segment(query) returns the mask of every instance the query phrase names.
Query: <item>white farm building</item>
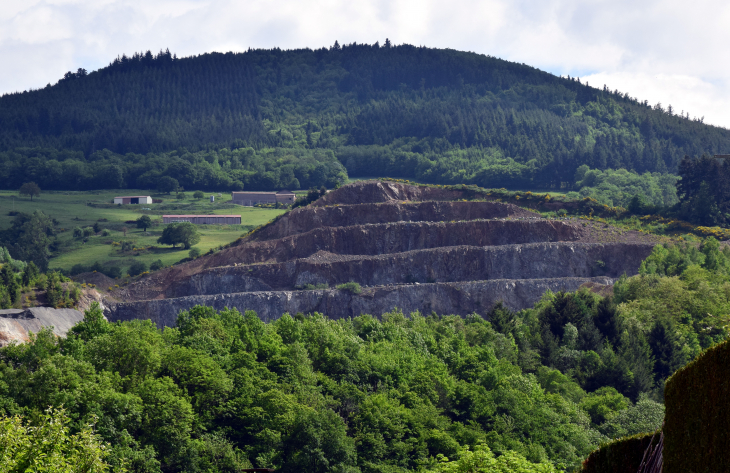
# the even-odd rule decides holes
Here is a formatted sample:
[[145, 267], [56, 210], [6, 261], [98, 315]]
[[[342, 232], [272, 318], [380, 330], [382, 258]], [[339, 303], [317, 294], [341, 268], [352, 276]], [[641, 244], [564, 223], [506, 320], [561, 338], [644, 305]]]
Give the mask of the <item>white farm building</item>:
[[153, 202], [151, 196], [121, 196], [117, 197], [114, 197], [114, 204], [152, 204]]

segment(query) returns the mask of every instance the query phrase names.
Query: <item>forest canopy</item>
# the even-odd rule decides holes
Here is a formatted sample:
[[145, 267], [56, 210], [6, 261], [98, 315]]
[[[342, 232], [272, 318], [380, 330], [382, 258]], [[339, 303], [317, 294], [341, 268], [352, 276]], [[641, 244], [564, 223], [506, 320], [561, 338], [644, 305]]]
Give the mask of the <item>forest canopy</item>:
[[[730, 131], [709, 125], [660, 104], [653, 105], [618, 91], [593, 87], [577, 78], [560, 78], [525, 65], [471, 53], [422, 47], [355, 43], [326, 49], [262, 50], [178, 58], [166, 51], [122, 56], [98, 71], [69, 73], [52, 87], [0, 96], [0, 145], [3, 185], [17, 187], [32, 179], [45, 189], [35, 176], [19, 179], [15, 161], [34, 157], [72, 175], [75, 188], [124, 185], [145, 188], [136, 179], [173, 172], [174, 166], [152, 160], [175, 155], [194, 166], [201, 151], [212, 168], [204, 171], [182, 167], [187, 176], [179, 180], [219, 189], [293, 187], [296, 178], [301, 188], [318, 187], [345, 170], [333, 167], [332, 155], [343, 165], [349, 175], [402, 177], [444, 184], [473, 183], [484, 187], [531, 188], [572, 188], [576, 172], [582, 164], [598, 170], [623, 169], [638, 173], [676, 173], [683, 155], [721, 154], [730, 149]], [[219, 158], [220, 171], [208, 155], [233, 153], [251, 147], [259, 164], [239, 167], [227, 155]], [[327, 169], [327, 177], [302, 178], [296, 164], [279, 162], [289, 155], [294, 161], [309, 160]], [[271, 173], [260, 182], [246, 172]]]

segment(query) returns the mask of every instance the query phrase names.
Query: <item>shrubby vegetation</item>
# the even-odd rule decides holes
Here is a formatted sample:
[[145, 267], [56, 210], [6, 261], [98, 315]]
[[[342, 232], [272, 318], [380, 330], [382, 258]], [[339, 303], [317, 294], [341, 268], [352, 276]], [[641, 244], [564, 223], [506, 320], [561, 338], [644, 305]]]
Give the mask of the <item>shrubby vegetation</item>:
[[678, 203], [677, 192], [678, 177], [672, 174], [648, 173], [640, 174], [622, 169], [617, 170], [607, 169], [603, 171], [596, 169], [590, 169], [587, 165], [583, 165], [578, 168], [575, 177], [575, 188], [578, 189], [577, 193], [570, 192], [567, 197], [593, 197], [601, 203], [611, 206], [620, 206], [628, 209], [635, 214], [642, 214], [673, 206]]
[[32, 262], [43, 271], [47, 270], [48, 262], [57, 231], [55, 227], [56, 223], [52, 218], [40, 211], [36, 211], [31, 214], [19, 213], [15, 216], [11, 227], [0, 232], [0, 243], [4, 243], [9, 253], [14, 259], [26, 262]]
[[388, 313], [379, 320], [368, 315], [332, 321], [320, 315], [286, 315], [267, 325], [253, 313], [197, 307], [178, 316], [177, 327], [158, 330], [150, 321], [107, 323], [96, 305], [65, 339], [57, 339], [46, 329], [27, 343], [0, 349], [0, 404], [5, 414], [34, 418], [50, 406], [66, 406], [72, 434], [97, 417], [97, 435], [111, 446], [108, 462], [115, 466], [127, 458], [131, 471], [235, 471], [245, 466], [274, 467], [281, 471], [346, 472], [467, 471], [470, 465], [484, 465], [485, 471], [573, 469], [599, 444], [610, 439], [657, 429], [663, 420], [662, 392], [664, 380], [704, 348], [726, 339], [728, 304], [724, 295], [730, 279], [730, 254], [711, 238], [700, 245], [657, 247], [636, 276], [619, 280], [613, 298], [584, 291], [548, 294], [533, 308], [515, 313], [498, 304], [487, 318]]
[[56, 272], [42, 273], [33, 262], [27, 263], [12, 258], [6, 248], [0, 247], [0, 309], [21, 308], [24, 302], [36, 305], [33, 301], [39, 293], [43, 296], [45, 304], [58, 308], [67, 307], [74, 307], [80, 298], [81, 292], [78, 286], [69, 279]]

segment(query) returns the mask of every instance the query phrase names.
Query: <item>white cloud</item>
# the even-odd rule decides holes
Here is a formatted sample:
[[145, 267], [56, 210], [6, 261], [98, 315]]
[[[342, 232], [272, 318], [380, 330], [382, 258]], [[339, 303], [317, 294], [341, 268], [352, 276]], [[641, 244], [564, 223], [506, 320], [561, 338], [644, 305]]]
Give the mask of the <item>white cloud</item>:
[[84, 67], [90, 70], [106, 65], [119, 54], [167, 48], [181, 56], [213, 51], [244, 50], [250, 47], [314, 48], [331, 45], [336, 38], [340, 43], [385, 41], [452, 48], [492, 55], [527, 64], [558, 74], [585, 77], [594, 85], [607, 84], [653, 103], [660, 101], [705, 117], [706, 121], [730, 128], [730, 67], [725, 50], [730, 38], [730, 5], [716, 0], [696, 0], [691, 6], [678, 0], [468, 0], [375, 0], [358, 2], [331, 0], [0, 0], [0, 93], [41, 86], [57, 80], [66, 71]]
[[694, 76], [675, 74], [652, 74], [624, 72], [607, 73], [603, 72], [582, 77], [593, 86], [601, 88], [605, 84], [612, 90], [618, 90], [649, 101], [652, 106], [660, 102], [665, 109], [671, 104], [675, 114], [689, 114], [691, 118], [704, 118], [705, 123], [727, 127], [730, 122], [730, 110], [726, 101], [720, 100], [728, 88], [725, 84], [715, 84]]

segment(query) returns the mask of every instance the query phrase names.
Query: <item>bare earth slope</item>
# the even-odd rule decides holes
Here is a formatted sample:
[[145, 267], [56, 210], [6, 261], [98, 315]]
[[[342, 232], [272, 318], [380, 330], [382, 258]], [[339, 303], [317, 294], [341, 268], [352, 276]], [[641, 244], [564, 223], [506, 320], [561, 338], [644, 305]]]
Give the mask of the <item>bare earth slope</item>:
[[[308, 206], [290, 212], [220, 252], [154, 273], [112, 294], [107, 303], [109, 320], [152, 318], [159, 326], [174, 325], [177, 313], [199, 304], [221, 309], [225, 307], [256, 311], [264, 320], [273, 320], [285, 312], [319, 312], [331, 317], [353, 316], [362, 313], [380, 314], [398, 308], [408, 313], [413, 311], [462, 314], [488, 311], [499, 300], [515, 310], [533, 305], [546, 290], [574, 290], [586, 283], [611, 284], [621, 273], [635, 274], [639, 265], [658, 241], [657, 237], [573, 219], [547, 220], [530, 211], [498, 202], [463, 201], [461, 192], [431, 187], [368, 180], [342, 187]], [[332, 287], [352, 280], [364, 286], [363, 293], [355, 295]], [[328, 285], [330, 290], [302, 290], [305, 285]]]

